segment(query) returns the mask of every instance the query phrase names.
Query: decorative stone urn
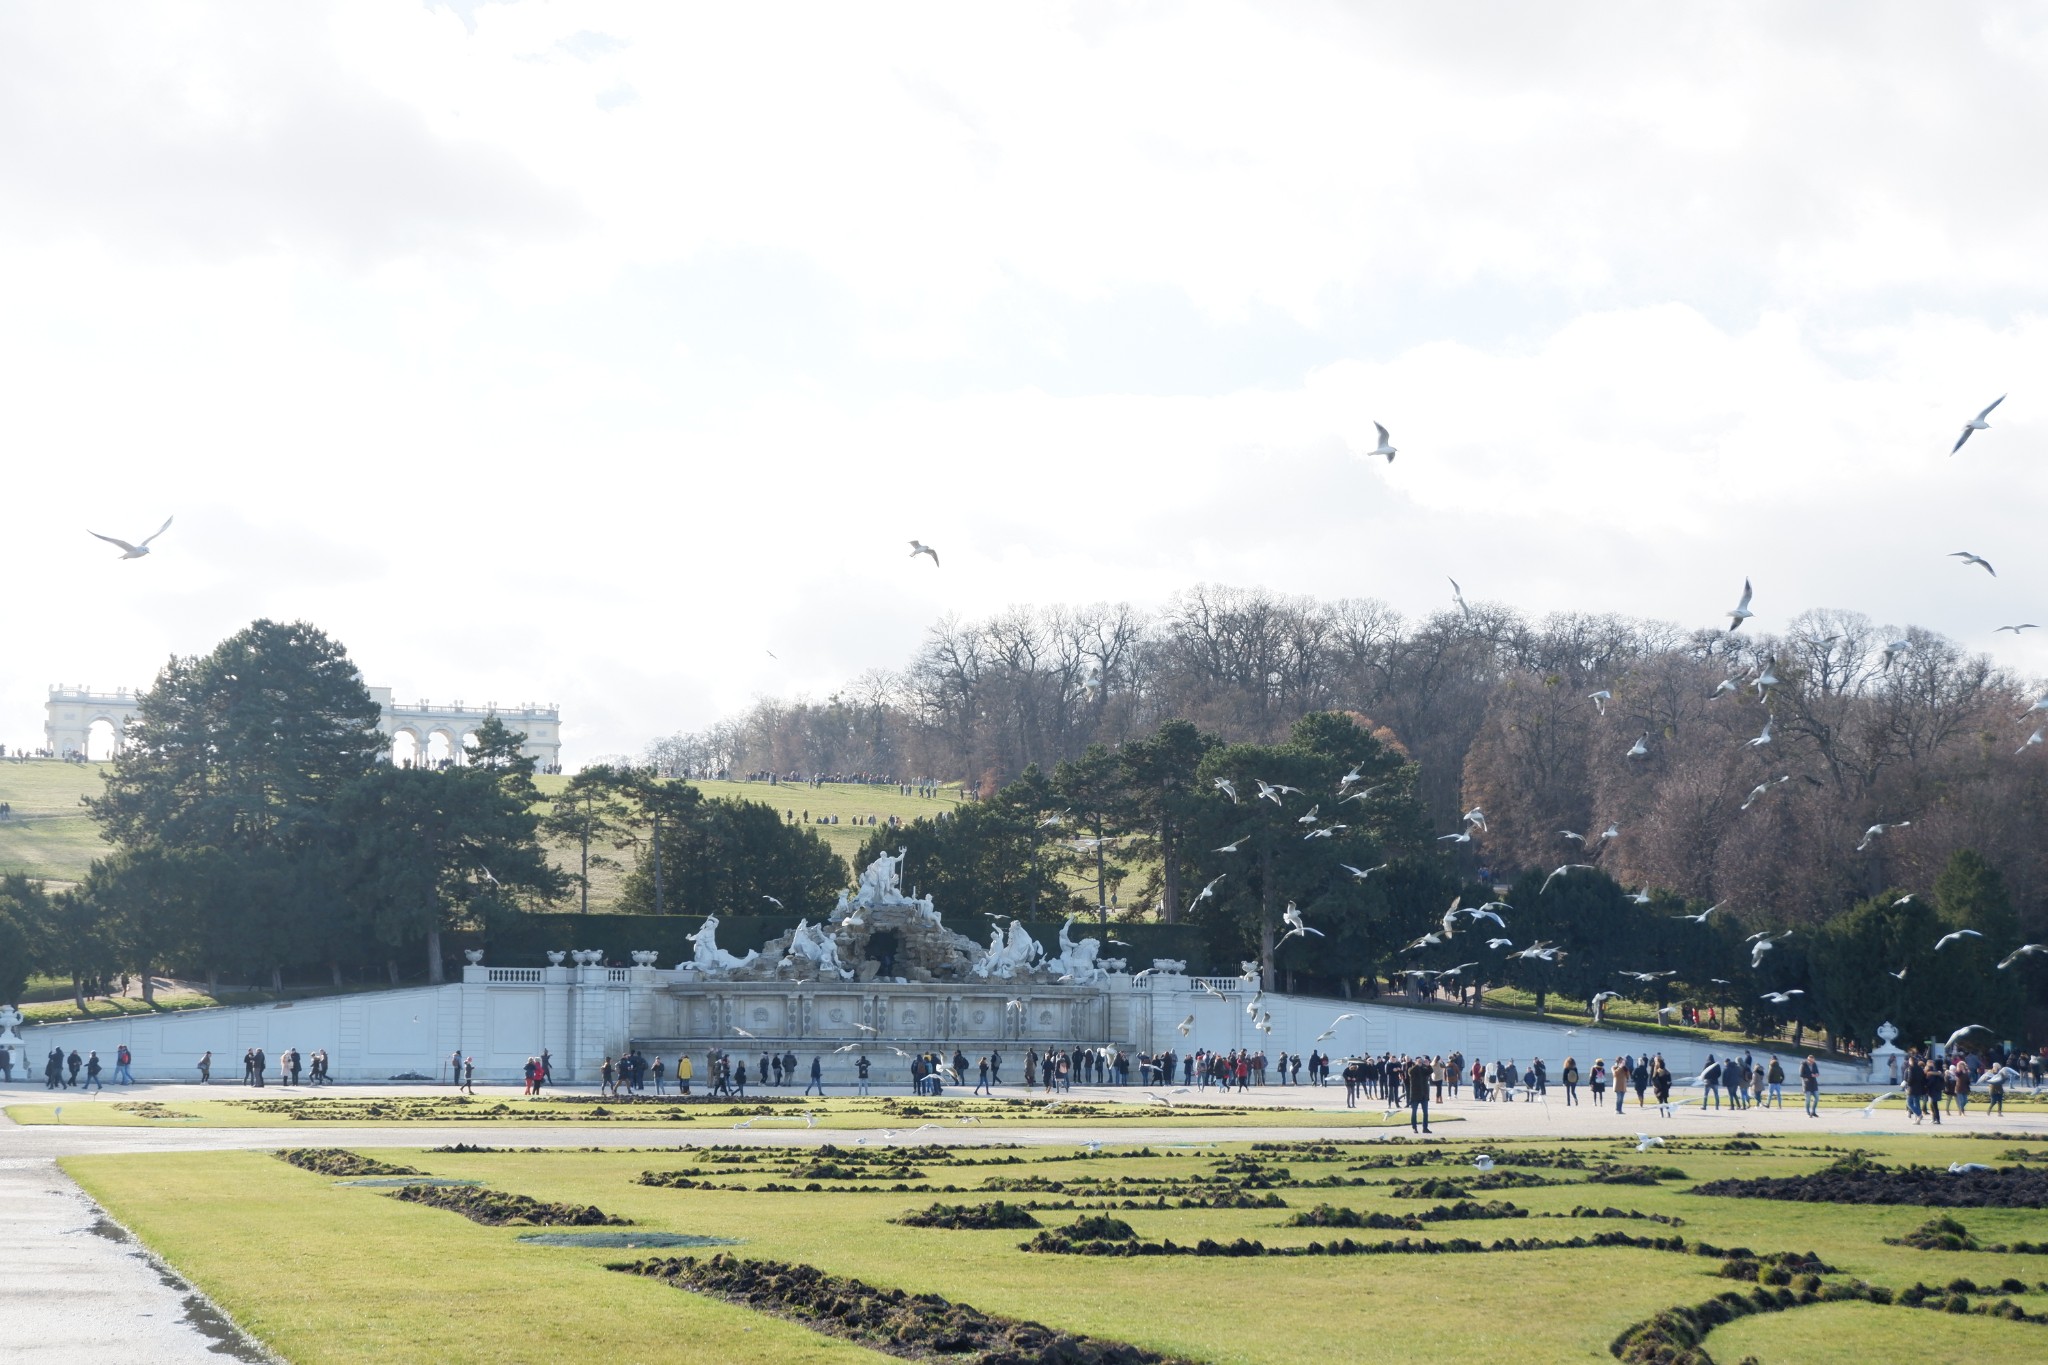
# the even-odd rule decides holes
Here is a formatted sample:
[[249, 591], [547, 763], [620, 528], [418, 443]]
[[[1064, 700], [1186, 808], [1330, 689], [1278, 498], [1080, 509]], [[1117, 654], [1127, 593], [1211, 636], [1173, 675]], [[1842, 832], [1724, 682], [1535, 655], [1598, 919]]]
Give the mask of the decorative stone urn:
[[551, 967], [561, 967], [567, 954], [565, 951], [555, 950], [549, 950], [546, 954]]
[[484, 955], [483, 950], [479, 949], [463, 949], [465, 959], [468, 965], [474, 966], [481, 965]]
[[631, 952], [630, 957], [636, 966], [645, 968], [655, 966], [659, 954], [654, 951], [635, 951]]

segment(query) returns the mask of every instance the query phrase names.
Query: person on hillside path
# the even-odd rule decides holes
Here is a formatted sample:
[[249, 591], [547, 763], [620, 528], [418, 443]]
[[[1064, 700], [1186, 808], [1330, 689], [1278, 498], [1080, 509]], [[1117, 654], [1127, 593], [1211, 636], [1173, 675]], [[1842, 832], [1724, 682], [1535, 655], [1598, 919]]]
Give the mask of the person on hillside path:
[[822, 1082], [822, 1071], [821, 1058], [814, 1055], [809, 1070], [809, 1080], [803, 1093], [808, 1096], [815, 1090], [821, 1099], [825, 1094]]

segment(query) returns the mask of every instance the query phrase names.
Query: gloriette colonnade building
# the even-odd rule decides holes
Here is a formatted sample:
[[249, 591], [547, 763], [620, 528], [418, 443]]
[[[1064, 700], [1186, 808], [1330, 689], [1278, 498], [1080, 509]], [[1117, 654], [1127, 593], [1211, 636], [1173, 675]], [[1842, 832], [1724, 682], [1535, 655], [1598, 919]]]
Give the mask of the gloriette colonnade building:
[[[391, 688], [369, 688], [380, 709], [378, 728], [392, 740], [391, 760], [402, 765], [435, 765], [460, 759], [471, 736], [492, 715], [513, 731], [527, 736], [522, 751], [545, 769], [560, 764], [560, 718], [556, 704], [501, 706], [494, 702], [472, 707], [459, 700], [447, 704], [393, 702]], [[51, 685], [45, 721], [46, 746], [56, 757], [108, 758], [121, 746], [129, 722], [139, 716], [139, 697], [129, 689], [97, 693], [88, 686]]]

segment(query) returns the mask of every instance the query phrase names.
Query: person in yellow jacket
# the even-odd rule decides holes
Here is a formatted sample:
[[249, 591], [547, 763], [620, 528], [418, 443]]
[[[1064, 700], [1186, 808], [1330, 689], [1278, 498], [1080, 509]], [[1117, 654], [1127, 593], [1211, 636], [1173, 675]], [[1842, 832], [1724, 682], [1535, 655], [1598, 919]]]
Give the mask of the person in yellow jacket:
[[688, 1054], [679, 1056], [676, 1069], [676, 1080], [679, 1093], [687, 1097], [691, 1092], [691, 1082], [693, 1074], [693, 1063]]

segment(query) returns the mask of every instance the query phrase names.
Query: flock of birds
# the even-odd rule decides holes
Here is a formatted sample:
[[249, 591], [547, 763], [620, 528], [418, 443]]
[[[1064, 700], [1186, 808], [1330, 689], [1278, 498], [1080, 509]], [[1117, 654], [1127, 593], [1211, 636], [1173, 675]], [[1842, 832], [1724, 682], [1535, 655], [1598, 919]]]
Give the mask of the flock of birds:
[[[1401, 951], [1412, 952], [1442, 945], [1455, 937], [1459, 919], [1488, 920], [1505, 932], [1507, 925], [1500, 912], [1514, 913], [1514, 907], [1500, 900], [1469, 908], [1454, 900], [1437, 928], [1410, 941]], [[1771, 689], [1781, 684], [1768, 659], [1753, 679], [1724, 678], [1709, 695], [1708, 701], [1752, 689], [1767, 711], [1761, 732], [1742, 743], [1759, 751], [1776, 742], [1769, 708]], [[1488, 948], [1513, 959], [1557, 962], [1567, 955], [1559, 946], [1542, 940], [1519, 948], [1504, 933], [1485, 939]], [[1350, 826], [1322, 815], [1320, 798], [1297, 818], [1305, 840], [1333, 837]], [[1439, 842], [1468, 846], [1488, 831], [1483, 809], [1465, 811], [1459, 830], [1438, 837]], [[1348, 802], [1369, 798], [1382, 788], [1361, 786], [1362, 774], [1355, 768], [1342, 778], [1334, 794], [1337, 812]], [[1748, 936], [1752, 970], [1760, 970], [1767, 955], [1794, 931], [1762, 931]], [[1731, 634], [1756, 617], [1753, 583], [1746, 578], [1738, 601], [1726, 614]], [[1253, 777], [1257, 790], [1249, 799], [1284, 806], [1287, 798], [1307, 795], [1298, 788]], [[1296, 937], [1323, 935], [1305, 922], [1292, 900], [1281, 916], [1285, 927], [1274, 948]], [[1965, 423], [1949, 454], [1955, 455], [1975, 432], [1989, 429], [1989, 415], [2005, 400], [2003, 395]], [[1612, 823], [1595, 837], [1564, 829], [1558, 836], [1583, 848], [1601, 849], [1622, 834]], [[1863, 853], [1892, 831], [1911, 826], [1911, 819], [1874, 823], [1865, 830], [1854, 851]], [[1415, 979], [1453, 980], [1482, 964], [1476, 960], [1441, 969], [1410, 968], [1405, 974]], [[1545, 894], [1558, 879], [1597, 867], [1597, 852], [1593, 861], [1563, 863], [1547, 875], [1538, 893]], [[1787, 773], [1758, 782], [1740, 806], [1745, 811], [1792, 777]], [[1881, 666], [1888, 671], [1914, 648], [1911, 639], [1887, 641]], [[1366, 455], [1382, 456], [1391, 464], [1397, 453], [1386, 427], [1376, 422], [1377, 445]], [[2002, 971], [2025, 957], [2048, 950], [2048, 944], [2022, 943], [1996, 965]], [[1244, 801], [1238, 780], [1218, 777], [1212, 786], [1234, 805]], [[1996, 569], [1987, 558], [1965, 549], [1949, 555], [1996, 577]], [[1765, 991], [1757, 998], [1780, 1007], [1795, 1003], [1804, 990]], [[1945, 934], [1932, 945], [1936, 953], [1963, 939], [1983, 937], [1977, 930], [1964, 929]], [[1600, 1024], [1604, 1007], [1623, 993], [1603, 990], [1590, 1001], [1594, 1025]], [[1641, 761], [1652, 755], [1646, 730], [1625, 753], [1628, 760]], [[1603, 687], [1586, 697], [1604, 719], [1614, 694]], [[1213, 878], [1191, 899], [1189, 911], [1211, 897], [1228, 872]], [[1622, 971], [1617, 974], [1646, 985], [1677, 973]], [[1352, 878], [1363, 881], [1387, 868], [1385, 863], [1369, 868], [1340, 864]], [[1673, 918], [1704, 926], [1721, 904]], [[1217, 855], [1237, 855], [1253, 835], [1247, 834], [1212, 850]], [[1458, 581], [1450, 578], [1454, 604], [1468, 618], [1473, 614]], [[2048, 722], [2021, 744], [2018, 753], [2048, 742]], [[2048, 695], [2031, 705], [2025, 718], [2048, 710]], [[1652, 898], [1644, 887], [1628, 897], [1637, 905], [1648, 904]], [[2032, 622], [1998, 627], [2016, 634], [2038, 627]], [[1257, 964], [1246, 963], [1247, 980], [1258, 980]], [[1950, 1047], [1978, 1026], [1959, 1030], [1949, 1041]], [[1184, 1035], [1193, 1027], [1193, 1014], [1180, 1027]], [[913, 554], [931, 552], [913, 541]], [[1905, 980], [1908, 967], [1889, 974]], [[1711, 984], [1734, 984], [1714, 977]]]

